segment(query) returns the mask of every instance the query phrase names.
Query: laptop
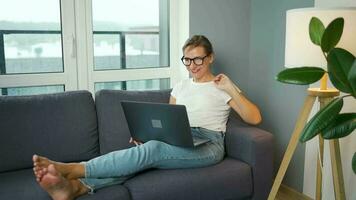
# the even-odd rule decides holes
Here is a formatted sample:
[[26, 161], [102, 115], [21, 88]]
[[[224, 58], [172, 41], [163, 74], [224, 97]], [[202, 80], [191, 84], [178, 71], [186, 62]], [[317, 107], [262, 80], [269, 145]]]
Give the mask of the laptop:
[[183, 105], [176, 105], [160, 103], [154, 103], [131, 101], [122, 101], [121, 103], [128, 125], [132, 138], [142, 142], [146, 142], [152, 140], [157, 140], [173, 145], [183, 147], [195, 147], [210, 141], [209, 139], [201, 138], [195, 138], [193, 139], [185, 106]]

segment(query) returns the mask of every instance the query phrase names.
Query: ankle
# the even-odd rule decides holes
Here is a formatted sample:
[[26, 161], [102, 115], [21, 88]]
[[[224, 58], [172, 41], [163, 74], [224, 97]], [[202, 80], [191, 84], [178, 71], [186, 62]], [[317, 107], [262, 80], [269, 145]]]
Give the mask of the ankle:
[[83, 164], [77, 163], [71, 163], [67, 164], [65, 172], [64, 172], [66, 177], [69, 179], [74, 179], [81, 178], [85, 176], [85, 168]]

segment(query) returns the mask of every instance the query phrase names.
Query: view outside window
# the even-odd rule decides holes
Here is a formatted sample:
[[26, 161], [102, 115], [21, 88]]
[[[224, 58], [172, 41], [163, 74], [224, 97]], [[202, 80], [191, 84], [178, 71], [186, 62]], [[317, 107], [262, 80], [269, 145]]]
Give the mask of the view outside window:
[[[126, 68], [140, 68], [157, 67], [161, 66], [160, 60], [159, 47], [159, 34], [128, 34], [126, 37], [126, 47], [129, 47], [126, 55]], [[163, 65], [168, 66], [168, 62]], [[167, 56], [169, 55], [164, 55]]]
[[7, 88], [2, 88], [0, 89], [7, 92], [5, 93], [0, 93], [0, 96], [5, 95], [11, 96], [24, 95], [43, 94], [52, 93], [63, 92], [64, 90], [64, 85], [57, 85], [53, 86], [43, 86], [25, 87]]
[[164, 78], [162, 79], [157, 79], [141, 80], [123, 81], [111, 82], [95, 83], [95, 91], [97, 91], [103, 89], [127, 90], [154, 90], [169, 89], [170, 87], [170, 79], [168, 78]]
[[102, 34], [104, 33], [96, 34], [94, 33], [93, 37], [94, 45], [93, 43], [94, 53], [94, 65], [96, 70], [100, 70], [111, 69], [120, 68], [121, 64], [121, 58], [120, 39], [117, 34]]
[[60, 12], [60, 5], [59, 0], [33, 0], [29, 1], [25, 0], [6, 0], [6, 6], [0, 6], [0, 74], [42, 73], [43, 72], [63, 72], [61, 37]]
[[[162, 30], [168, 28], [168, 9], [162, 9], [166, 11], [160, 13], [160, 7], [165, 6], [168, 8], [168, 1], [156, 0], [92, 0], [93, 17], [94, 61], [95, 65], [93, 69], [98, 70], [127, 69], [134, 68], [168, 67], [169, 53], [168, 31], [164, 32]], [[160, 23], [160, 21], [167, 23]]]

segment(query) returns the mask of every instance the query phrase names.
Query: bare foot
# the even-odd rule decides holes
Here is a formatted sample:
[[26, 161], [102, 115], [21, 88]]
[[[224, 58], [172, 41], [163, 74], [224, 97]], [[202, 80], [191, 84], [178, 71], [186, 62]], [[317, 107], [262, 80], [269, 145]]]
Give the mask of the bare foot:
[[[83, 164], [75, 163], [66, 163], [56, 162], [48, 159], [48, 158], [36, 155], [33, 155], [33, 163], [34, 167], [33, 169], [37, 179], [41, 177], [41, 173], [43, 169], [47, 168], [52, 164], [56, 170], [57, 171], [65, 178], [70, 179], [74, 179], [84, 177], [85, 173], [85, 168]], [[37, 176], [38, 173], [38, 177]]]
[[56, 169], [53, 164], [49, 164], [48, 168], [44, 168], [38, 171], [38, 177], [36, 174], [36, 179], [44, 190], [47, 191], [50, 196], [55, 200], [72, 200], [75, 198], [88, 192], [88, 189], [84, 186], [77, 180], [69, 180], [63, 177]]

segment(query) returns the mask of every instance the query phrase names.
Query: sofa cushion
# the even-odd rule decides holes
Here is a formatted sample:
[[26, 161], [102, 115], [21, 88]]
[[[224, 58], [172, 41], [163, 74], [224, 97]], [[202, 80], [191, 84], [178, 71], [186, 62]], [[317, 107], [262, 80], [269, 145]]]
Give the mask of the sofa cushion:
[[226, 158], [219, 164], [203, 168], [167, 170], [152, 170], [138, 175], [129, 180], [124, 184], [129, 190], [133, 199], [136, 200], [163, 200], [168, 199], [172, 200], [191, 199], [202, 199], [206, 200], [227, 199], [245, 199], [252, 195], [252, 179], [251, 168], [246, 163], [233, 159]]
[[19, 199], [17, 200], [26, 199], [41, 199], [45, 200], [46, 199], [50, 200], [48, 194], [44, 191], [42, 189], [37, 183], [33, 174], [33, 169], [28, 169], [26, 170], [21, 170], [17, 171], [0, 173], [0, 199]]
[[[9, 199], [24, 200], [32, 199], [36, 200], [40, 199], [43, 200], [47, 199], [49, 200], [51, 199], [47, 193], [39, 186], [34, 177], [32, 169], [22, 170], [10, 172], [0, 173], [0, 198], [5, 200]], [[114, 186], [108, 187], [97, 191], [94, 195], [85, 195], [77, 199], [80, 200], [89, 200], [93, 199], [108, 200], [126, 200], [131, 199], [127, 189], [121, 185], [116, 185]]]
[[86, 160], [98, 155], [99, 151], [96, 112], [95, 105], [91, 93], [84, 91], [75, 91], [53, 94], [25, 96], [0, 96], [0, 161], [0, 172], [28, 168], [32, 167], [32, 155], [35, 154], [43, 155], [55, 160], [66, 162]]
[[170, 90], [151, 91], [134, 91], [112, 90], [101, 90], [96, 93], [95, 101], [98, 119], [100, 150], [101, 154], [103, 154], [116, 150], [128, 148], [132, 146], [128, 143], [130, 136], [129, 129], [120, 102], [124, 100], [137, 101], [155, 102], [168, 103], [170, 95]]
[[77, 200], [131, 200], [130, 194], [127, 188], [121, 185], [116, 185], [108, 187], [107, 187], [97, 190], [93, 195], [89, 194], [82, 196], [76, 199]]

